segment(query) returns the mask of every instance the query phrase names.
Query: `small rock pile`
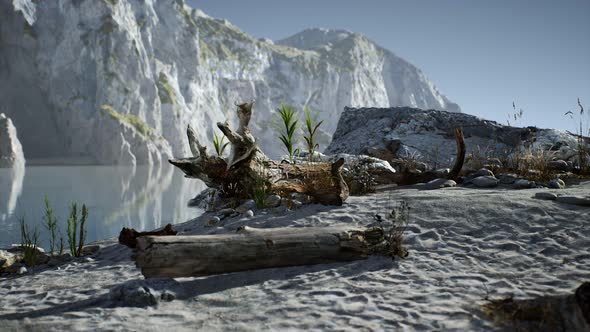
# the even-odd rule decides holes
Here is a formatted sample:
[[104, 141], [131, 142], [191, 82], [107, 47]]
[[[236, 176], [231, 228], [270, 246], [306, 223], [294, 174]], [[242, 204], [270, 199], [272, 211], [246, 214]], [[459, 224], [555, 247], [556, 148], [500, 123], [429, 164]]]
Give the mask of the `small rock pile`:
[[6, 275], [17, 274], [19, 275], [28, 273], [32, 268], [39, 269], [50, 267], [56, 267], [74, 260], [92, 260], [91, 256], [95, 254], [100, 249], [100, 245], [92, 245], [84, 246], [81, 257], [72, 257], [69, 253], [57, 254], [52, 255], [45, 252], [43, 248], [39, 247], [34, 248], [36, 257], [35, 262], [35, 266], [27, 266], [24, 260], [24, 250], [23, 246], [19, 244], [15, 244], [10, 248], [0, 249], [0, 275]]

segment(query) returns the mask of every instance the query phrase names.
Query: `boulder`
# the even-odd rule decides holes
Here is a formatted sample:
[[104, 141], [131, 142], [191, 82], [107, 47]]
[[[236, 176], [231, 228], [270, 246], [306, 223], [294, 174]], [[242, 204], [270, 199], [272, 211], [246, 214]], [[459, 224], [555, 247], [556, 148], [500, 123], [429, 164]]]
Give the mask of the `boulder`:
[[478, 187], [483, 188], [487, 188], [494, 187], [498, 185], [499, 180], [494, 177], [490, 176], [481, 176], [471, 179], [471, 183]]
[[[507, 159], [521, 153], [529, 147], [529, 143], [533, 141], [531, 149], [552, 149], [555, 158], [567, 161], [574, 157], [577, 146], [576, 137], [568, 133], [552, 129], [541, 129], [533, 127], [521, 128], [506, 126], [496, 122], [483, 119], [468, 114], [403, 107], [377, 108], [353, 108], [347, 107], [342, 114], [332, 140], [324, 153], [329, 154], [347, 153], [352, 154], [361, 154], [368, 146], [374, 151], [388, 151], [394, 153], [396, 158], [414, 158], [438, 168], [451, 165], [456, 155], [456, 145], [453, 133], [453, 128], [462, 127], [468, 156], [473, 153], [482, 159], [482, 163], [488, 165], [494, 169], [504, 166], [499, 159], [487, 157], [508, 151]], [[396, 142], [396, 149], [390, 149], [391, 142]], [[489, 151], [482, 156], [482, 150]]]
[[525, 179], [518, 179], [512, 185], [514, 189], [526, 189], [535, 188], [536, 186], [536, 182], [527, 180]]
[[575, 205], [581, 206], [590, 207], [590, 197], [577, 196], [571, 195], [565, 195], [561, 196], [558, 196], [556, 199], [557, 202]]
[[554, 189], [561, 189], [565, 188], [565, 184], [564, 181], [558, 178], [554, 179], [553, 179], [548, 182], [548, 187]]
[[11, 168], [24, 167], [25, 161], [22, 146], [17, 136], [17, 131], [12, 122], [4, 113], [0, 113], [0, 168]]

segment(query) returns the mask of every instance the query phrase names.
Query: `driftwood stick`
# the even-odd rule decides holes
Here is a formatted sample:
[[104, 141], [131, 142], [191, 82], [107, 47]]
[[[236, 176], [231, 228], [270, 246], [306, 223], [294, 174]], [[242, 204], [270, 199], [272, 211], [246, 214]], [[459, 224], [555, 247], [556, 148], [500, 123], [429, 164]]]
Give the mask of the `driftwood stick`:
[[282, 228], [266, 229], [244, 228], [236, 234], [228, 234], [166, 237], [150, 236], [138, 238], [136, 263], [146, 278], [159, 277], [182, 277], [199, 276], [264, 268], [316, 264], [363, 259], [374, 253], [383, 253], [384, 236], [382, 230], [378, 228], [360, 229], [352, 227], [348, 228], [322, 227], [306, 227], [302, 228]]
[[454, 134], [457, 145], [457, 157], [453, 167], [449, 174], [449, 179], [457, 180], [457, 179], [465, 161], [466, 147], [463, 133], [461, 128], [454, 128]]
[[171, 224], [167, 224], [162, 230], [156, 231], [143, 232], [139, 232], [132, 228], [126, 228], [124, 227], [120, 233], [119, 238], [119, 243], [127, 246], [131, 248], [135, 248], [137, 244], [137, 239], [143, 236], [149, 236], [147, 235], [156, 236], [171, 235], [175, 235], [178, 233], [173, 229]]

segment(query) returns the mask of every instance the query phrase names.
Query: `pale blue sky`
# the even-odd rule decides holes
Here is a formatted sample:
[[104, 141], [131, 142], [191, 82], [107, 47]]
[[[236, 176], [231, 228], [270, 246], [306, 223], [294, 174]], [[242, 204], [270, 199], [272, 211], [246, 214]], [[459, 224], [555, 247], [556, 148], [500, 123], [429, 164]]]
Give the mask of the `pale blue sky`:
[[532, 125], [576, 131], [574, 121], [562, 115], [567, 111], [577, 111], [576, 100], [579, 96], [585, 109], [590, 108], [590, 0], [361, 0], [189, 0], [188, 3], [212, 16], [226, 19], [254, 37], [266, 37], [275, 40], [287, 37], [307, 28], [317, 27], [345, 29], [361, 33], [420, 68], [437, 86], [441, 92], [461, 106], [463, 112], [506, 123], [507, 114], [512, 112], [512, 101], [525, 110], [521, 125]]

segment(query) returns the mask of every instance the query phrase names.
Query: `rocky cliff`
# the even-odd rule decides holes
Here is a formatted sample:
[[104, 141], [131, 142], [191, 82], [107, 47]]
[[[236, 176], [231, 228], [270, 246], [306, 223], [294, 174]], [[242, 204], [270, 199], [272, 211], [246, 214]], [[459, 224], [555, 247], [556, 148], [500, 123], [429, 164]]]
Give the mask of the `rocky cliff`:
[[336, 122], [344, 106], [364, 106], [383, 107], [401, 105], [459, 111], [458, 105], [448, 101], [418, 69], [359, 34], [344, 31], [308, 30], [276, 43], [268, 40], [258, 40], [244, 33], [227, 21], [213, 18], [190, 8], [181, 0], [57, 0], [52, 1], [14, 0], [0, 2], [0, 110], [11, 116], [20, 133], [27, 158], [82, 158], [101, 164], [155, 164], [172, 155], [190, 155], [184, 134], [188, 123], [197, 129], [200, 141], [210, 144], [215, 121], [235, 121], [235, 102], [257, 98], [252, 128], [264, 150], [273, 157], [282, 152], [269, 126], [272, 112], [284, 102], [300, 108], [305, 105], [317, 110], [325, 121], [322, 143], [325, 147], [336, 127]]
[[[577, 160], [578, 141], [574, 135], [554, 129], [541, 129], [533, 127], [521, 128], [507, 126], [466, 114], [432, 110], [424, 110], [406, 107], [380, 108], [354, 108], [346, 107], [342, 115], [332, 141], [324, 153], [331, 154], [343, 153], [356, 154], [365, 154], [387, 160], [395, 158], [407, 158], [419, 160], [435, 167], [446, 167], [452, 164], [457, 150], [453, 129], [459, 127], [463, 129], [468, 156], [473, 153], [477, 155], [497, 156], [518, 153], [526, 149], [546, 151], [549, 158], [560, 159], [575, 164]], [[358, 123], [366, 124], [359, 127]]]
[[4, 113], [0, 113], [0, 168], [24, 168], [25, 161], [22, 146], [18, 138], [16, 129], [10, 119], [6, 117]]

